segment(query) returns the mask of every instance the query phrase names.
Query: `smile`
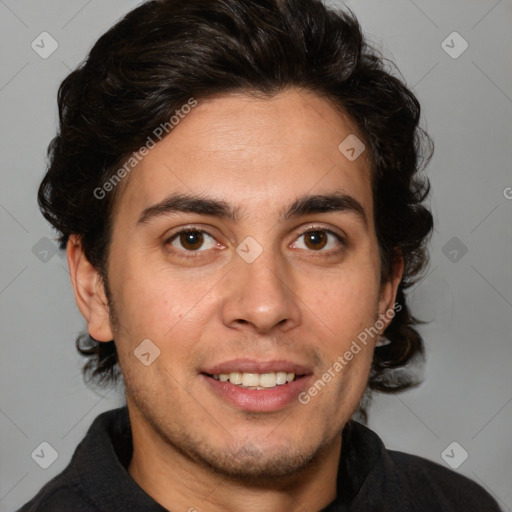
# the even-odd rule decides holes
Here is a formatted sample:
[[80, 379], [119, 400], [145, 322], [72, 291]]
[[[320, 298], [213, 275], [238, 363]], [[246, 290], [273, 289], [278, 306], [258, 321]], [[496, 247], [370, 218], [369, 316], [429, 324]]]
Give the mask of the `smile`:
[[[299, 404], [298, 396], [310, 386], [313, 376], [312, 374], [304, 375], [296, 375], [292, 373], [281, 372], [258, 374], [238, 372], [233, 372], [229, 374], [213, 374], [201, 373], [200, 375], [213, 397], [236, 409], [251, 412], [266, 413], [279, 411], [290, 405]], [[238, 384], [232, 383], [230, 379], [232, 374], [235, 382], [243, 381]], [[221, 381], [221, 375], [226, 379]], [[262, 383], [268, 385], [262, 387]], [[273, 386], [269, 385], [275, 382]]]
[[209, 375], [213, 378], [222, 382], [229, 382], [240, 387], [248, 389], [254, 389], [261, 390], [283, 385], [294, 381], [296, 377], [294, 373], [289, 373], [282, 371], [266, 373], [252, 373], [237, 371], [236, 372], [224, 373], [213, 375]]

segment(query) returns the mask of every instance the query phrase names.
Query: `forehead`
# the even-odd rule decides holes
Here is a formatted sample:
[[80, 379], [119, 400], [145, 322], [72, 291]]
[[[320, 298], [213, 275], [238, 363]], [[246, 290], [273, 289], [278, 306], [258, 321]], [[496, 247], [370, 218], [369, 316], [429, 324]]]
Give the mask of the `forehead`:
[[196, 194], [228, 200], [242, 211], [253, 208], [261, 212], [282, 211], [282, 206], [307, 193], [329, 193], [340, 190], [357, 198], [364, 206], [367, 213], [371, 213], [371, 192], [370, 165], [365, 151], [352, 162], [338, 147], [348, 137], [361, 137], [354, 122], [330, 102], [312, 93], [293, 89], [278, 94], [271, 98], [257, 98], [243, 93], [224, 95], [201, 102], [179, 121], [168, 136], [156, 144], [133, 170], [120, 191], [118, 210], [124, 210], [124, 214], [136, 213], [163, 200], [172, 193]]

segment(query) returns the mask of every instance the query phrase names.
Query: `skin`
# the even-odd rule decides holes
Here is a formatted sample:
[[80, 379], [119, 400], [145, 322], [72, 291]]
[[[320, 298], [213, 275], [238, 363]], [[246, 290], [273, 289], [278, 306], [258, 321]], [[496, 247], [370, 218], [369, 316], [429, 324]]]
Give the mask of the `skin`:
[[[79, 237], [72, 236], [68, 245], [68, 260], [77, 301], [92, 337], [103, 342], [115, 339], [126, 388], [126, 399], [133, 431], [134, 453], [128, 470], [133, 479], [160, 504], [172, 510], [314, 511], [327, 506], [335, 497], [342, 428], [356, 410], [367, 384], [376, 336], [306, 406], [296, 401], [280, 410], [262, 413], [242, 411], [211, 392], [198, 372], [206, 367], [236, 358], [287, 359], [310, 366], [317, 381], [363, 330], [392, 308], [403, 269], [402, 259], [396, 262], [392, 279], [380, 288], [380, 265], [373, 215], [369, 160], [364, 153], [352, 163], [337, 148], [350, 133], [358, 133], [354, 123], [327, 101], [309, 92], [291, 89], [265, 100], [242, 94], [229, 94], [199, 103], [131, 172], [117, 198], [107, 272], [112, 301], [109, 306], [100, 277], [83, 254]], [[234, 221], [203, 214], [176, 212], [137, 224], [141, 212], [175, 192], [208, 196], [239, 208], [240, 216]], [[323, 212], [282, 220], [279, 214], [298, 197], [308, 194], [327, 194], [340, 190], [358, 200], [366, 211], [367, 225], [352, 211]], [[192, 226], [207, 232], [200, 250], [193, 250], [178, 237], [166, 242], [179, 228]], [[150, 339], [161, 351], [159, 358], [146, 367], [133, 354], [143, 339]], [[264, 250], [254, 262], [248, 263], [235, 252], [238, 245], [250, 235]], [[346, 239], [346, 245], [327, 233], [327, 243], [314, 245], [304, 232], [330, 230]]]

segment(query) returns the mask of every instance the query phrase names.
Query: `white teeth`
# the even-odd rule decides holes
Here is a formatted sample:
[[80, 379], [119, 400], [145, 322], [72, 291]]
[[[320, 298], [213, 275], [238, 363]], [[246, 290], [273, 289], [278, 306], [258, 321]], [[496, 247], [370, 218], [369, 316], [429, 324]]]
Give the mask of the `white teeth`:
[[273, 372], [261, 374], [254, 373], [234, 372], [227, 374], [223, 374], [213, 375], [213, 378], [222, 382], [226, 382], [228, 381], [233, 384], [252, 389], [261, 389], [272, 388], [278, 385], [282, 385], [295, 380], [295, 373], [277, 372]]
[[256, 387], [260, 385], [260, 378], [258, 374], [250, 373], [243, 373], [242, 376], [242, 385], [246, 387], [256, 386]]
[[259, 385], [263, 387], [264, 388], [268, 388], [275, 387], [277, 383], [277, 377], [276, 373], [264, 373], [266, 374], [261, 374], [259, 377]]
[[237, 372], [232, 372], [227, 376], [229, 376], [229, 380], [232, 384], [236, 384], [237, 385], [242, 384], [243, 377], [241, 376], [244, 374]]
[[281, 385], [286, 383], [287, 381], [287, 376], [286, 372], [277, 372], [276, 375], [276, 380], [277, 384]]

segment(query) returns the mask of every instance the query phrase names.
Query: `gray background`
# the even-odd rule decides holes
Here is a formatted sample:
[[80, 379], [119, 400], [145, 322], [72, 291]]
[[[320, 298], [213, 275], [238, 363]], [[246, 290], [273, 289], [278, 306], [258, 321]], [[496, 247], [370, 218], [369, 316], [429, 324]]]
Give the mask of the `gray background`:
[[[512, 445], [510, 438], [512, 419], [512, 345], [512, 238], [511, 227], [512, 195], [512, 66], [512, 2], [508, 0], [362, 0], [346, 3], [355, 11], [367, 33], [397, 65], [423, 105], [424, 124], [435, 140], [436, 152], [428, 171], [433, 189], [431, 204], [436, 223], [431, 249], [431, 263], [426, 279], [411, 292], [413, 312], [430, 323], [420, 328], [426, 340], [428, 360], [425, 382], [419, 388], [396, 396], [377, 395], [371, 408], [369, 426], [380, 434], [388, 448], [417, 454], [444, 465], [460, 462], [465, 449], [469, 456], [456, 470], [472, 478], [494, 495], [505, 511], [512, 508]], [[0, 511], [12, 511], [33, 496], [40, 487], [67, 465], [75, 448], [98, 413], [124, 404], [122, 393], [112, 390], [105, 395], [85, 388], [80, 375], [81, 361], [73, 346], [76, 335], [85, 325], [76, 307], [63, 254], [55, 254], [54, 234], [41, 216], [36, 205], [36, 191], [45, 169], [46, 147], [56, 131], [56, 93], [59, 84], [80, 61], [100, 35], [138, 2], [125, 0], [47, 0], [0, 0], [1, 67], [0, 75], [2, 183], [0, 195], [1, 250], [0, 254], [1, 364], [0, 425], [1, 432]], [[45, 440], [58, 452], [58, 457], [48, 469], [42, 469], [30, 455]], [[60, 45], [52, 55], [43, 60], [30, 46], [46, 30]], [[441, 45], [456, 30], [470, 46], [457, 58], [452, 58]], [[450, 38], [446, 42], [452, 53], [460, 51], [462, 40]], [[440, 456], [454, 440], [457, 444], [447, 459]]]

